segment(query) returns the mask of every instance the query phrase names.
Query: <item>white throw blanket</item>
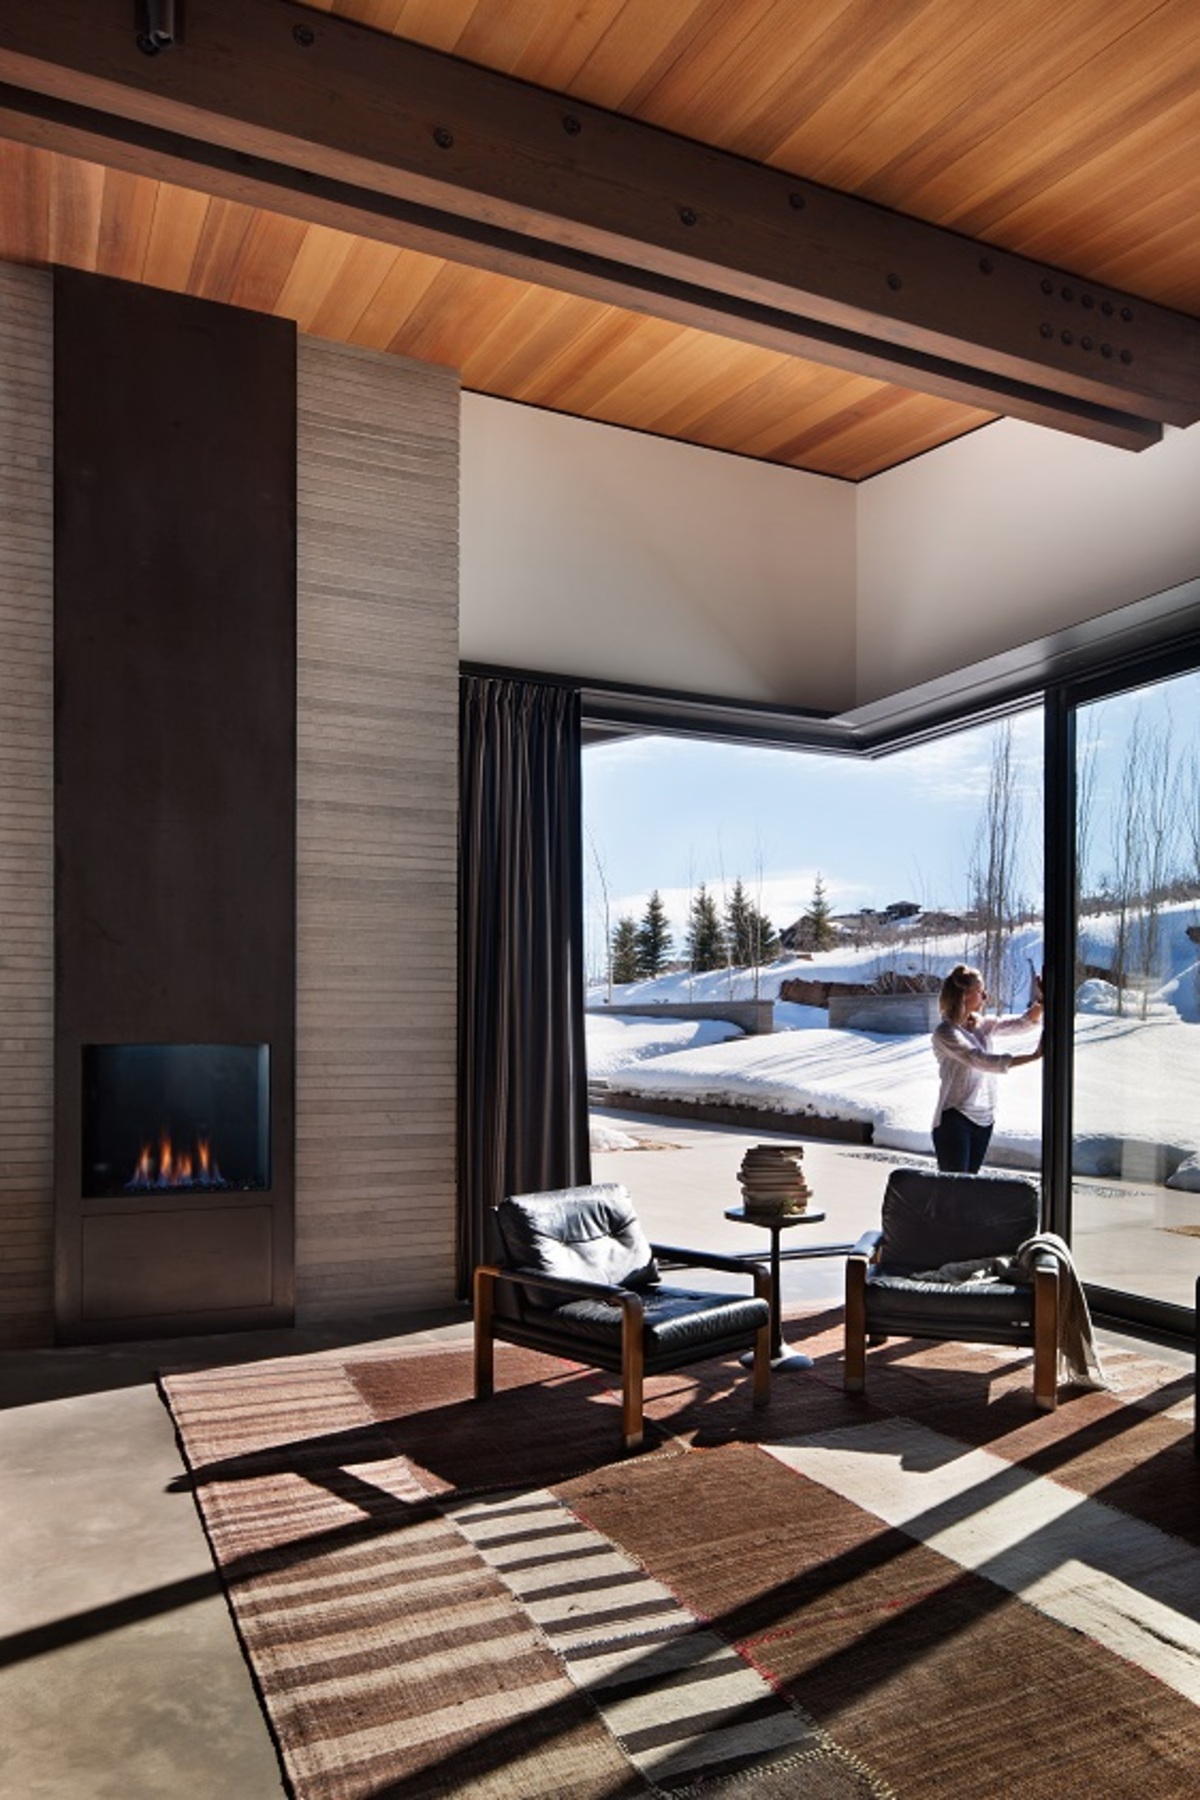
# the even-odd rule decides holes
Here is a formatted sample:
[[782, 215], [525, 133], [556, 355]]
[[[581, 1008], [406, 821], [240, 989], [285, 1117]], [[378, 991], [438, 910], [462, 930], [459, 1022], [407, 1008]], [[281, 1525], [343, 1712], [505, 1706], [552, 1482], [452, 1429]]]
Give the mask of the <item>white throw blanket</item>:
[[956, 1284], [971, 1282], [1005, 1282], [1032, 1286], [1037, 1253], [1050, 1253], [1059, 1263], [1057, 1338], [1059, 1383], [1095, 1389], [1108, 1388], [1094, 1340], [1090, 1313], [1069, 1246], [1057, 1234], [1041, 1231], [1023, 1242], [1011, 1257], [994, 1257], [950, 1263], [918, 1275], [914, 1279]]

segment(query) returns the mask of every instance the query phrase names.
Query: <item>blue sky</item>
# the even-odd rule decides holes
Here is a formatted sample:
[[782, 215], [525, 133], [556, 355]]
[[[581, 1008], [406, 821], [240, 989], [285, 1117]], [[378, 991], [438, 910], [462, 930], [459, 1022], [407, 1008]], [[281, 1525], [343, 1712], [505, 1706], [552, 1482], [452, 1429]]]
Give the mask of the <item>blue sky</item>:
[[[640, 917], [652, 887], [662, 893], [678, 940], [682, 935], [691, 897], [702, 881], [721, 895], [739, 876], [778, 928], [790, 923], [808, 907], [818, 872], [835, 912], [907, 901], [954, 910], [969, 903], [969, 865], [985, 802], [997, 726], [981, 726], [874, 762], [678, 739], [641, 737], [599, 745], [584, 752], [585, 876], [589, 963], [602, 956], [605, 884], [611, 923], [625, 913]], [[1200, 676], [1199, 670], [1082, 708], [1077, 731], [1081, 762], [1094, 758], [1096, 771], [1087, 878], [1092, 891], [1111, 865], [1122, 775], [1131, 726], [1139, 718], [1144, 738], [1169, 735], [1167, 784], [1178, 784], [1178, 801], [1200, 816]], [[1023, 816], [1024, 860], [1019, 886], [1035, 906], [1041, 899], [1042, 717], [1040, 706], [1012, 717], [1014, 762]], [[1192, 855], [1183, 811], [1173, 826], [1175, 866], [1186, 873]]]
[[[806, 910], [819, 872], [835, 912], [908, 900], [928, 907], [966, 904], [967, 870], [988, 784], [994, 729], [988, 725], [874, 762], [647, 736], [598, 746], [584, 753], [585, 878], [591, 927], [602, 913], [598, 859], [608, 889], [610, 918], [641, 914], [651, 888], [659, 887], [676, 930], [681, 932], [690, 894], [704, 881], [719, 892], [740, 876], [777, 927], [788, 924]], [[1029, 842], [1031, 899], [1039, 897], [1042, 726], [1040, 709], [1014, 717], [1014, 752]]]

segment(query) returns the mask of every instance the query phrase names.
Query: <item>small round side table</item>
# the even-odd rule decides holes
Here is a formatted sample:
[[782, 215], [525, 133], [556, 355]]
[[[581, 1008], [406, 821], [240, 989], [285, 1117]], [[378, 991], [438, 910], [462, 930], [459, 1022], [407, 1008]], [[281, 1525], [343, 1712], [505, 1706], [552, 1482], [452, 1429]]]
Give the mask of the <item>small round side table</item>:
[[[785, 1350], [782, 1338], [782, 1311], [780, 1237], [783, 1231], [795, 1226], [821, 1223], [827, 1218], [824, 1211], [781, 1214], [750, 1213], [743, 1207], [725, 1209], [724, 1216], [729, 1220], [766, 1229], [770, 1234], [770, 1265], [773, 1287], [770, 1324], [771, 1340], [771, 1364], [774, 1369], [808, 1369], [814, 1367], [812, 1358], [800, 1352]], [[745, 1366], [752, 1366], [753, 1355], [752, 1351], [741, 1359]]]

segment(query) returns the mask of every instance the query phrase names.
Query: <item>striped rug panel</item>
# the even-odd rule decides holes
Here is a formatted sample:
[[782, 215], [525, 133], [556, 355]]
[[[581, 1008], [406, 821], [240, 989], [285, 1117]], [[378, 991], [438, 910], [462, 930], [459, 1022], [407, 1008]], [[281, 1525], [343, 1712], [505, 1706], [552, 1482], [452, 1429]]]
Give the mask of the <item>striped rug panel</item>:
[[815, 1781], [818, 1768], [830, 1794], [881, 1795], [886, 1791], [846, 1757], [828, 1733], [779, 1693], [669, 1589], [547, 1490], [446, 1504], [446, 1512], [526, 1608], [580, 1690], [588, 1695], [634, 1764], [661, 1790], [740, 1775], [753, 1792], [767, 1769], [803, 1765]]

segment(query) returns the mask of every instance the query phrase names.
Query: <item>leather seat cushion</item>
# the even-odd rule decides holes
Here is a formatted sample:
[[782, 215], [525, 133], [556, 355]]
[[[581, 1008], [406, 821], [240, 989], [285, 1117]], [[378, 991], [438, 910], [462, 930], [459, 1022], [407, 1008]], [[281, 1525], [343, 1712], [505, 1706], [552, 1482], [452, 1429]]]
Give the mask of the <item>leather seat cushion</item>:
[[[750, 1338], [769, 1321], [769, 1309], [765, 1299], [660, 1286], [643, 1295], [645, 1324], [644, 1341], [647, 1358], [723, 1342]], [[622, 1323], [621, 1308], [588, 1298], [580, 1298], [546, 1311], [553, 1327], [578, 1339], [619, 1347]]]
[[957, 1331], [1015, 1330], [1028, 1334], [1032, 1327], [1034, 1307], [1032, 1287], [996, 1282], [939, 1283], [881, 1270], [868, 1276], [865, 1296], [868, 1327], [886, 1326], [889, 1332], [951, 1336]]

